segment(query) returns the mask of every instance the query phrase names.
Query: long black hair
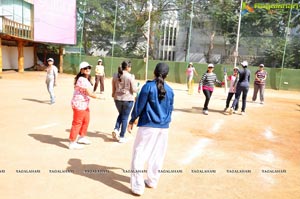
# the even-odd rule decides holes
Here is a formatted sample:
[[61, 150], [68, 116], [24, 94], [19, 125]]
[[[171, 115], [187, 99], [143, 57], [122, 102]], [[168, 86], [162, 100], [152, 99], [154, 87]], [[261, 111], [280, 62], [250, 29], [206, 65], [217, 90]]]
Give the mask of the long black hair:
[[123, 74], [123, 69], [124, 71], [127, 67], [131, 67], [131, 61], [123, 61], [119, 67], [118, 68], [118, 77], [119, 81], [121, 81], [121, 77]]
[[166, 91], [164, 87], [164, 80], [167, 76], [169, 71], [169, 68], [167, 64], [163, 63], [158, 63], [156, 66], [154, 73], [156, 82], [156, 84], [158, 91], [158, 96], [159, 100], [165, 99]]
[[86, 76], [83, 72], [82, 74], [80, 70], [79, 73], [75, 76], [74, 81], [74, 85], [75, 87], [78, 80], [80, 77], [84, 77], [88, 79], [88, 80], [91, 84], [92, 86], [93, 84], [91, 80], [91, 78], [92, 80], [91, 75]]

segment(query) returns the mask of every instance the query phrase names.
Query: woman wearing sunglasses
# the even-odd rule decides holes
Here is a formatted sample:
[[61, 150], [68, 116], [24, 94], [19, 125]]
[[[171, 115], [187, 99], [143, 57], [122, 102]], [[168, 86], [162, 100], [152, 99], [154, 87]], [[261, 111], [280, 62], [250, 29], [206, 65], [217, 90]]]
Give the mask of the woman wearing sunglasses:
[[76, 75], [74, 83], [74, 92], [73, 97], [71, 103], [73, 111], [73, 117], [72, 126], [69, 139], [70, 139], [69, 149], [81, 149], [84, 147], [79, 144], [92, 144], [86, 137], [88, 127], [90, 119], [90, 115], [89, 106], [90, 97], [100, 99], [100, 98], [96, 96], [93, 92], [93, 86], [91, 82], [91, 65], [86, 62], [81, 62], [79, 68], [80, 72]]

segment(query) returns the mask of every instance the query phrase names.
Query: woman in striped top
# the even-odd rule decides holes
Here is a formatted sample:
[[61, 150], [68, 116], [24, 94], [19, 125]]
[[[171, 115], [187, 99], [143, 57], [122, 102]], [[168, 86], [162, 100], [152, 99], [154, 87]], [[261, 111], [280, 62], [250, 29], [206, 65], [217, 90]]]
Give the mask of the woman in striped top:
[[220, 85], [222, 84], [217, 78], [216, 74], [214, 72], [213, 74], [214, 66], [213, 64], [209, 64], [208, 67], [208, 69], [206, 73], [204, 73], [199, 83], [198, 92], [199, 93], [200, 93], [202, 89], [205, 96], [205, 101], [203, 109], [203, 114], [208, 115], [208, 105], [214, 89], [214, 84], [216, 83]]

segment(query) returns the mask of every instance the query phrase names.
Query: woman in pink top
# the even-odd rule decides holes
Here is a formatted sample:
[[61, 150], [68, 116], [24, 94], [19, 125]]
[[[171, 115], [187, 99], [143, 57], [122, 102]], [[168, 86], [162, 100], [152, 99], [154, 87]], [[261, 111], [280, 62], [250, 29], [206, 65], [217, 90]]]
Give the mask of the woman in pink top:
[[[73, 111], [73, 116], [72, 127], [70, 133], [69, 139], [70, 139], [69, 149], [81, 149], [84, 147], [79, 144], [92, 144], [86, 137], [88, 127], [90, 119], [90, 115], [89, 106], [90, 97], [101, 99], [93, 93], [93, 87], [91, 81], [91, 76], [90, 74], [91, 70], [91, 66], [86, 62], [82, 62], [79, 68], [79, 72], [75, 78], [74, 86], [74, 92], [73, 97], [71, 103]], [[77, 140], [78, 134], [79, 136]]]
[[197, 77], [198, 75], [194, 67], [192, 62], [190, 62], [187, 69], [186, 68], [187, 82], [188, 91], [190, 87], [193, 79], [194, 74], [194, 72]]
[[[229, 107], [230, 102], [232, 98], [236, 91], [236, 89], [235, 84], [234, 86], [238, 73], [238, 69], [239, 69], [238, 67], [234, 67], [233, 72], [233, 74], [229, 76], [228, 76], [227, 80], [230, 81], [230, 86], [226, 101], [226, 107], [224, 108], [224, 112], [226, 112]], [[238, 109], [238, 102], [236, 106], [234, 109], [234, 111], [237, 111]]]

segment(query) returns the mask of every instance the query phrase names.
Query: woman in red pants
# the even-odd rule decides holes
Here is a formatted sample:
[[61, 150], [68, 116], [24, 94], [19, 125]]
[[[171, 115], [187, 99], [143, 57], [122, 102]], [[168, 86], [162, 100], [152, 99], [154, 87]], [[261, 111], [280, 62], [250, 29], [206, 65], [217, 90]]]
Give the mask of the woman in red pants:
[[86, 137], [88, 127], [90, 119], [90, 115], [89, 106], [90, 97], [100, 99], [93, 92], [93, 87], [91, 81], [91, 74], [90, 76], [91, 69], [91, 65], [85, 62], [80, 63], [79, 72], [75, 78], [74, 87], [74, 94], [71, 102], [73, 111], [73, 117], [72, 126], [69, 139], [70, 139], [69, 149], [81, 149], [84, 147], [79, 144], [92, 144]]

